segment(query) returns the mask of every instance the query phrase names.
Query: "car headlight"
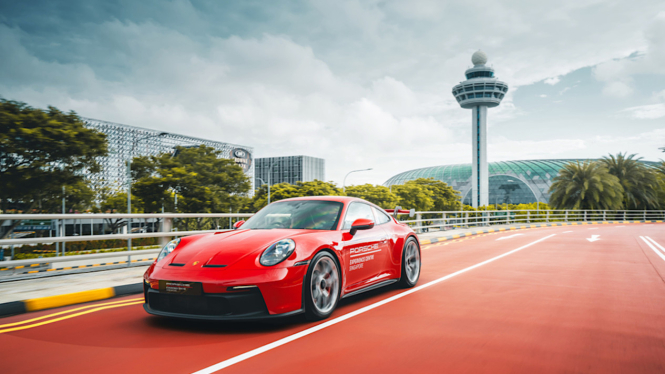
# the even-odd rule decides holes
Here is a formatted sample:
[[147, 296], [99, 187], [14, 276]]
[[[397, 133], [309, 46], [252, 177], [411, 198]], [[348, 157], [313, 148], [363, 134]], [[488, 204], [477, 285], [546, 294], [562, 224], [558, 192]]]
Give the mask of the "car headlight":
[[159, 254], [156, 260], [157, 263], [167, 256], [177, 247], [180, 242], [180, 239], [174, 239], [165, 245]]
[[295, 249], [295, 242], [291, 239], [283, 239], [273, 244], [266, 249], [262, 254], [260, 258], [260, 264], [264, 266], [272, 266], [277, 264], [281, 262], [287, 258], [292, 254]]

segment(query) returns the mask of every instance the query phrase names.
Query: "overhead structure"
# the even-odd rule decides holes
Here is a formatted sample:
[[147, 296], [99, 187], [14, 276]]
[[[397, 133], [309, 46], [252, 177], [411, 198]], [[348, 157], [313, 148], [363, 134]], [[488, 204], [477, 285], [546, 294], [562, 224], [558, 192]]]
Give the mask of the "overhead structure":
[[471, 205], [475, 208], [489, 204], [489, 189], [487, 155], [487, 109], [498, 106], [501, 102], [508, 90], [508, 85], [504, 82], [498, 80], [494, 75], [494, 69], [486, 65], [488, 59], [486, 54], [479, 49], [473, 54], [471, 59], [474, 66], [465, 72], [467, 80], [455, 86], [452, 92], [462, 108], [472, 110], [472, 181]]
[[[547, 159], [543, 160], [519, 160], [488, 163], [489, 189], [489, 201], [491, 205], [500, 204], [528, 204], [537, 202], [548, 203], [550, 198], [549, 190], [554, 179], [565, 165], [571, 163], [589, 161], [596, 161], [600, 159]], [[419, 178], [432, 178], [446, 183], [461, 193], [464, 204], [470, 205], [472, 197], [472, 164], [455, 164], [429, 167], [411, 170], [400, 173], [387, 180], [383, 185], [387, 187], [394, 185], [400, 185]], [[658, 162], [640, 160], [645, 166], [655, 169], [659, 166]]]

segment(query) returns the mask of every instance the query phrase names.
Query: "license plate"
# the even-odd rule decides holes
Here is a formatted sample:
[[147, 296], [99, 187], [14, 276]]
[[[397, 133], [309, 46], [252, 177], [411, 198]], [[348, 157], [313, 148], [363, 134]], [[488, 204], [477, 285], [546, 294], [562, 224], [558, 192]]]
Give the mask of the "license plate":
[[197, 282], [191, 282], [171, 281], [159, 280], [159, 288], [160, 292], [185, 295], [193, 295], [197, 296], [202, 294], [202, 287], [201, 283]]

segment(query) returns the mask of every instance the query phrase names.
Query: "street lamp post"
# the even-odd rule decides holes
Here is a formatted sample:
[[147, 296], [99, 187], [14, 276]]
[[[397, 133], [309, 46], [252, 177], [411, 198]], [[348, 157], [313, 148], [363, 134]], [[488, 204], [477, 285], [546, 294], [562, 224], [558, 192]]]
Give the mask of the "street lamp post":
[[262, 184], [264, 184], [268, 185], [268, 204], [270, 204], [270, 185], [265, 182], [262, 178], [258, 177], [256, 179], [260, 180]]
[[[169, 134], [165, 132], [160, 132], [162, 133], [149, 135], [133, 140], [132, 146], [127, 162], [127, 208], [128, 214], [131, 214], [131, 186], [132, 182], [131, 177], [131, 166], [132, 156], [134, 152], [136, 146], [139, 141], [154, 137], [159, 137]], [[126, 233], [131, 234], [131, 219], [132, 218], [128, 217], [127, 222], [128, 232]], [[128, 246], [128, 250], [131, 250], [131, 239], [128, 239], [127, 242]]]
[[366, 171], [373, 170], [373, 168], [369, 168], [365, 169], [353, 170], [349, 172], [348, 172], [344, 178], [343, 183], [343, 192], [345, 192], [345, 184], [346, 178], [347, 178], [349, 174], [356, 172]]
[[[271, 201], [271, 180], [272, 170], [273, 166], [277, 163], [272, 163], [269, 169], [268, 181], [267, 186], [268, 184], [268, 196], [267, 205], [269, 205]], [[265, 183], [261, 178], [257, 178], [261, 180], [264, 184]]]

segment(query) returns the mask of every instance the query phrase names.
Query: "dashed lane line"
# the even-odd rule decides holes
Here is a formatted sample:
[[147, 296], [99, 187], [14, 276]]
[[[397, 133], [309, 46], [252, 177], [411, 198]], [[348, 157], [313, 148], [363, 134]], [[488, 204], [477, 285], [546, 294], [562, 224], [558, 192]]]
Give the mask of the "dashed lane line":
[[409, 295], [464, 273], [495, 261], [546, 240], [557, 234], [551, 234], [528, 244], [500, 255], [461, 270], [442, 277], [424, 284], [354, 311], [294, 334], [278, 340], [240, 355], [236, 356], [196, 372], [193, 374], [208, 374], [213, 373], [261, 354], [334, 325], [369, 311], [376, 308]]

